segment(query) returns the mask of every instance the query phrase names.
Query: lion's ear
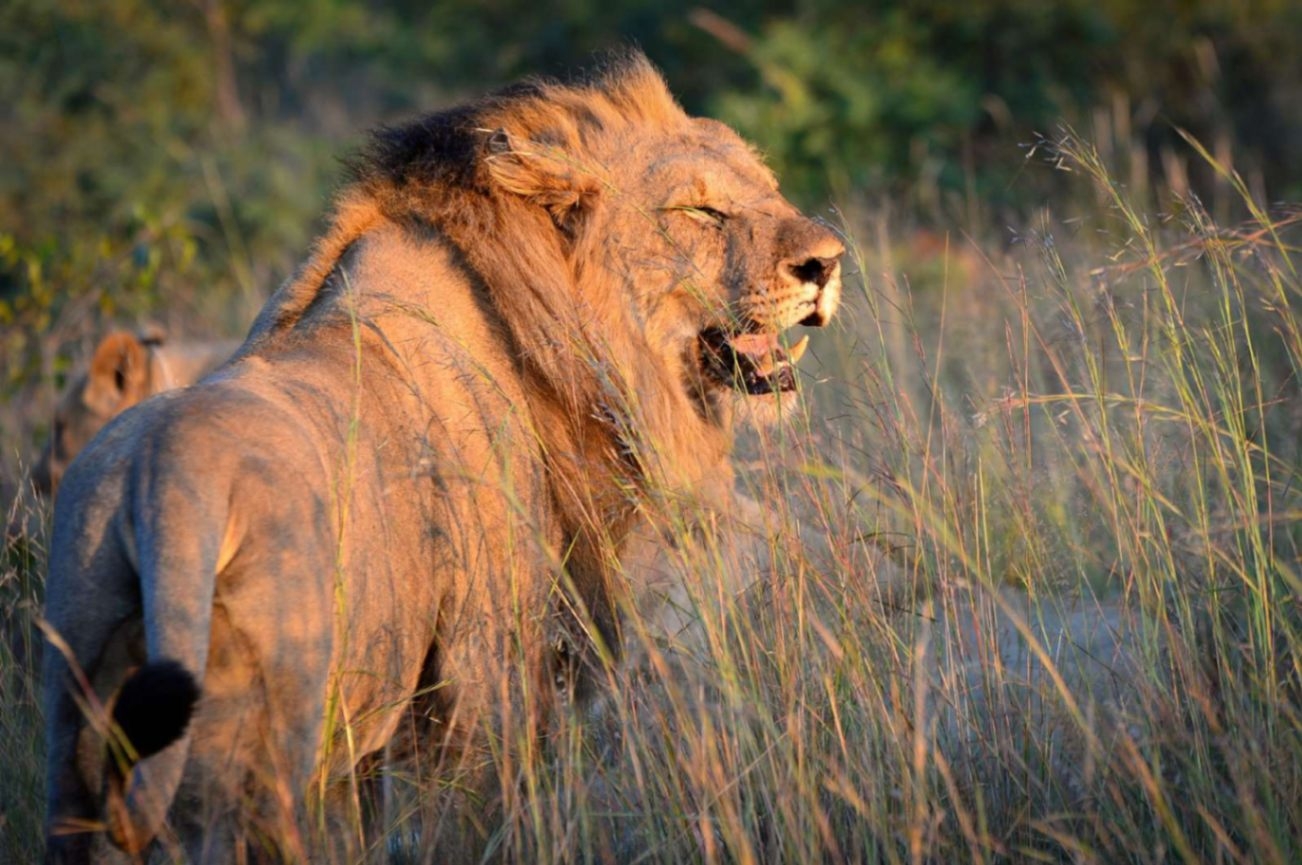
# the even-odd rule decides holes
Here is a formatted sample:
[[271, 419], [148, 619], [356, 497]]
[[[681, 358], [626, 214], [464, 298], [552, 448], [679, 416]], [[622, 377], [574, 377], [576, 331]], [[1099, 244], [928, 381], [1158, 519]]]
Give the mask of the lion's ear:
[[91, 361], [84, 398], [87, 405], [105, 414], [113, 414], [138, 401], [144, 396], [148, 377], [148, 353], [146, 347], [136, 335], [123, 331], [115, 331], [106, 335], [97, 346]]
[[515, 137], [500, 128], [488, 134], [484, 141], [485, 161], [490, 180], [497, 189], [526, 199], [546, 209], [558, 226], [568, 233], [573, 233], [592, 204], [599, 188], [596, 178], [559, 148]]

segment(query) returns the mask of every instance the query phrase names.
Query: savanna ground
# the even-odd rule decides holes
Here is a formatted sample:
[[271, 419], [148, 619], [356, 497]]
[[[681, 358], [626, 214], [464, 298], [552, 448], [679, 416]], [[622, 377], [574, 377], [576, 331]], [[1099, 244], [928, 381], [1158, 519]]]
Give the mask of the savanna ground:
[[[1300, 213], [1259, 201], [1228, 167], [1202, 154], [1239, 217], [1217, 223], [1194, 195], [1141, 196], [1089, 142], [1067, 132], [1039, 144], [1034, 171], [1068, 171], [1067, 193], [1015, 228], [974, 222], [952, 230], [916, 229], [869, 206], [824, 214], [848, 236], [846, 309], [804, 360], [806, 405], [793, 424], [743, 443], [741, 483], [769, 510], [770, 564], [741, 599], [718, 597], [727, 555], [683, 536], [678, 558], [694, 624], [683, 637], [647, 634], [647, 647], [595, 702], [560, 726], [544, 757], [514, 769], [492, 847], [507, 859], [536, 862], [1121, 862], [1292, 863], [1302, 858], [1302, 366]], [[41, 851], [42, 751], [34, 661], [49, 514], [27, 497], [7, 492], [11, 521], [0, 576], [0, 861], [34, 861]], [[57, 369], [47, 363], [0, 412], [0, 445], [8, 478], [30, 465], [56, 391]], [[90, 344], [86, 311], [67, 308], [49, 329], [58, 351]], [[419, 839], [396, 827], [374, 858], [419, 862]], [[214, 322], [180, 318], [171, 325], [213, 337]]]

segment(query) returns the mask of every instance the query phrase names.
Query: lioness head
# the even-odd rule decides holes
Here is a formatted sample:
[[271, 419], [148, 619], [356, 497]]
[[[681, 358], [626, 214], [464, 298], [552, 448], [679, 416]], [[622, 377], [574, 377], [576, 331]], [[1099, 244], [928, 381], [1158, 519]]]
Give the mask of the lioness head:
[[87, 372], [77, 377], [56, 404], [52, 421], [50, 439], [33, 470], [33, 484], [39, 490], [49, 493], [56, 489], [67, 466], [110, 419], [150, 394], [149, 347], [159, 339], [152, 334], [143, 336], [124, 331], [113, 331], [103, 337], [96, 349]]
[[52, 493], [56, 490], [69, 464], [108, 422], [122, 412], [146, 398], [167, 390], [191, 384], [229, 357], [237, 346], [235, 341], [202, 341], [169, 343], [165, 332], [157, 326], [148, 326], [139, 333], [117, 330], [109, 332], [98, 343], [86, 372], [75, 377], [54, 408], [49, 440], [32, 472], [32, 484], [41, 492]]

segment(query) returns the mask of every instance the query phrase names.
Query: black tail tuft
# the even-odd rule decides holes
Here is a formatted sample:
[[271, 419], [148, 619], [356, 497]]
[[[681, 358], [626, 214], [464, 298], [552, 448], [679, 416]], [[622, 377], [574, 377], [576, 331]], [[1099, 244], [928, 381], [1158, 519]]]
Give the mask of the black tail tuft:
[[113, 709], [113, 722], [134, 749], [138, 759], [144, 759], [160, 751], [177, 740], [184, 734], [200, 694], [200, 689], [195, 677], [177, 661], [164, 659], [146, 665], [134, 672], [122, 685]]

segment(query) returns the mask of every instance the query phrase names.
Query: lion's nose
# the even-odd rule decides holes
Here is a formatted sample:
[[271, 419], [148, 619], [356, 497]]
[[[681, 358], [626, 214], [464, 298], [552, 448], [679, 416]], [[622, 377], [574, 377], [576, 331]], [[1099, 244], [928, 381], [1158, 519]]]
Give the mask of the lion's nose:
[[814, 284], [820, 289], [824, 287], [835, 272], [839, 262], [839, 257], [812, 257], [798, 263], [786, 262], [786, 269], [802, 284]]
[[844, 250], [838, 239], [828, 237], [813, 253], [783, 261], [780, 269], [796, 287], [804, 287], [802, 294], [809, 291], [808, 286], [814, 286], [814, 296], [806, 299], [813, 301], [815, 309], [798, 324], [819, 328], [828, 324], [838, 308], [841, 294], [840, 273], [840, 257]]
[[777, 261], [777, 272], [781, 288], [789, 299], [807, 308], [811, 304], [814, 310], [806, 314], [797, 324], [819, 327], [828, 323], [838, 307], [841, 293], [840, 260], [845, 250], [842, 241], [829, 229], [810, 220], [796, 219], [785, 224], [779, 232], [778, 249], [785, 253]]

